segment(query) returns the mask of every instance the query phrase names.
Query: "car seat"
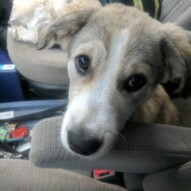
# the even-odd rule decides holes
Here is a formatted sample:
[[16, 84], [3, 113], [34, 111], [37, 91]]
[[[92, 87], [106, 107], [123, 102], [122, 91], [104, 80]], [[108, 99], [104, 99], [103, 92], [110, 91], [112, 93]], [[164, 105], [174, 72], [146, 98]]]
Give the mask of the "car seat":
[[[42, 190], [51, 191], [91, 191], [113, 191], [138, 191], [191, 191], [191, 129], [189, 128], [155, 124], [150, 124], [128, 123], [121, 133], [126, 139], [119, 138], [113, 149], [106, 155], [98, 159], [90, 160], [79, 157], [68, 152], [62, 145], [60, 135], [62, 121], [62, 117], [52, 117], [54, 118], [45, 119], [36, 124], [33, 130], [32, 137], [32, 148], [30, 154], [30, 161], [12, 160], [0, 160], [0, 181], [1, 189], [9, 191], [13, 190], [44, 191]], [[89, 177], [75, 173], [76, 169], [83, 171], [87, 170], [90, 171], [94, 169], [107, 169], [122, 172], [125, 184], [123, 188], [118, 186], [100, 182]]]

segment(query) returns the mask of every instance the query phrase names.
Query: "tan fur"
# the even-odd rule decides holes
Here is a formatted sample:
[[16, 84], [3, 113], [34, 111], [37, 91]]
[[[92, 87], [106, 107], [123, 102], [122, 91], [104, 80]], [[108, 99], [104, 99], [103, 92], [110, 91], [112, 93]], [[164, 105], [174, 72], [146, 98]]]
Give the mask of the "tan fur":
[[173, 45], [177, 50], [183, 58], [185, 58], [189, 56], [187, 55], [191, 55], [191, 51], [190, 47], [189, 40], [188, 36], [186, 36], [186, 33], [179, 27], [172, 23], [166, 23], [162, 25], [161, 26], [161, 31], [164, 32], [165, 36], [166, 34], [167, 36], [173, 44]]
[[131, 121], [145, 123], [154, 123], [175, 125], [179, 125], [180, 123], [180, 118], [179, 113], [176, 108], [174, 104], [171, 100], [168, 95], [165, 91], [163, 87], [160, 85], [158, 85], [152, 95], [143, 105], [139, 106], [137, 110], [130, 120]]

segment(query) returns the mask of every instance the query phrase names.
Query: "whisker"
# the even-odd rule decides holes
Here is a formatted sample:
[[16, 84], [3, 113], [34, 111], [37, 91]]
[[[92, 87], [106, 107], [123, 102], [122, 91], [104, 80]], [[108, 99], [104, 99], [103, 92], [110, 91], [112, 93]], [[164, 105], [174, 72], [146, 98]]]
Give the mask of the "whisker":
[[125, 144], [127, 143], [127, 140], [125, 136], [120, 133], [113, 130], [108, 130], [105, 132], [110, 132], [120, 137], [121, 137]]

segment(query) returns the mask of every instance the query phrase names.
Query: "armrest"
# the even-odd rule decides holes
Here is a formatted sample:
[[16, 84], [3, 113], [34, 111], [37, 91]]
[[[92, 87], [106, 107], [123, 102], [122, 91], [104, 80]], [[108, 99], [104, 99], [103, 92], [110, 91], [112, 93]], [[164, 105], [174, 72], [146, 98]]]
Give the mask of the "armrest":
[[91, 160], [83, 159], [66, 151], [61, 142], [60, 136], [62, 117], [56, 117], [52, 118], [46, 119], [38, 123], [34, 128], [32, 137], [32, 148], [30, 154], [30, 159], [34, 165], [41, 167], [50, 168], [80, 169], [88, 169], [90, 170], [95, 168], [100, 169], [109, 169], [123, 172], [134, 173], [151, 173], [175, 166], [185, 163], [191, 159], [191, 129], [182, 127], [152, 124], [144, 124], [128, 123], [122, 132], [121, 132], [125, 139], [119, 139], [114, 148], [110, 152], [110, 153], [99, 159]]

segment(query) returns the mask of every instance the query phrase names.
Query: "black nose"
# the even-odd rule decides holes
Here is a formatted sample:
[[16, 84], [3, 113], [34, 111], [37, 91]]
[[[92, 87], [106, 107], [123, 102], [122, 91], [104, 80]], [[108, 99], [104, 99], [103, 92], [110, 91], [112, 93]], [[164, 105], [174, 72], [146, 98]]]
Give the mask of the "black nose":
[[68, 132], [68, 136], [67, 138], [70, 149], [75, 152], [79, 154], [87, 156], [92, 154], [96, 152], [99, 149], [102, 144], [102, 142], [94, 137], [91, 137], [89, 133], [87, 133], [82, 129], [82, 131], [81, 129], [73, 131], [69, 130]]

